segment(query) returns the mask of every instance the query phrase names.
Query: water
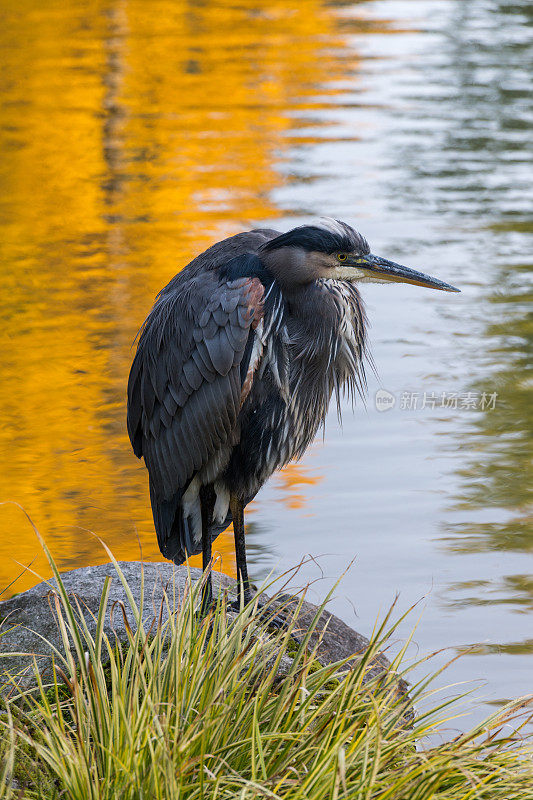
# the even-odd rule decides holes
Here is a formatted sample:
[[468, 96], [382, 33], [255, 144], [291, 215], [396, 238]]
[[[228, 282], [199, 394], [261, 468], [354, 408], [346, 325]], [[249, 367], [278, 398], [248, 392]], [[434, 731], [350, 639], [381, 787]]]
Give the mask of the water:
[[[145, 471], [131, 453], [125, 430], [124, 396], [133, 338], [157, 292], [182, 265], [212, 241], [252, 225], [269, 223], [283, 229], [323, 213], [350, 221], [369, 238], [373, 251], [462, 287], [462, 295], [446, 295], [408, 286], [364, 287], [378, 376], [371, 375], [367, 404], [344, 409], [342, 429], [331, 412], [324, 435], [300, 462], [270, 481], [250, 509], [248, 534], [253, 575], [279, 573], [311, 554], [296, 580], [313, 580], [312, 597], [320, 599], [353, 558], [355, 562], [336, 593], [331, 608], [365, 634], [398, 593], [401, 610], [420, 600], [419, 609], [398, 635], [405, 635], [421, 612], [413, 656], [448, 647], [435, 664], [466, 650], [448, 672], [447, 681], [473, 681], [480, 701], [474, 715], [531, 690], [533, 589], [531, 503], [532, 385], [531, 160], [533, 8], [527, 0], [431, 0], [342, 3], [306, 0], [291, 8], [281, 1], [236, 4], [81, 0], [43, 4], [27, 0], [4, 6], [0, 37], [5, 102], [0, 112], [1, 162], [0, 245], [3, 269], [0, 338], [0, 499], [17, 502], [31, 515], [64, 570], [107, 560], [94, 534], [103, 538], [119, 558], [159, 558], [149, 510]], [[29, 562], [33, 564], [4, 595], [27, 588], [48, 571], [29, 523], [17, 506], [0, 508], [0, 587], [7, 586]], [[234, 572], [231, 532], [217, 540], [225, 571]], [[380, 388], [394, 395], [394, 409], [377, 411], [374, 395]]]

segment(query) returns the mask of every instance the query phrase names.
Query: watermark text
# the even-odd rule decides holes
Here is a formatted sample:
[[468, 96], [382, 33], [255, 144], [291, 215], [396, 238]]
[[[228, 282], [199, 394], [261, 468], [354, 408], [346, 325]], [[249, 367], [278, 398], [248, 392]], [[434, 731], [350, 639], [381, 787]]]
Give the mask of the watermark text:
[[401, 410], [413, 411], [420, 410], [435, 410], [439, 409], [456, 410], [489, 411], [495, 409], [498, 403], [498, 392], [459, 392], [445, 391], [437, 392], [405, 391], [394, 393], [384, 389], [379, 389], [375, 394], [375, 408], [379, 411], [387, 411], [397, 407]]

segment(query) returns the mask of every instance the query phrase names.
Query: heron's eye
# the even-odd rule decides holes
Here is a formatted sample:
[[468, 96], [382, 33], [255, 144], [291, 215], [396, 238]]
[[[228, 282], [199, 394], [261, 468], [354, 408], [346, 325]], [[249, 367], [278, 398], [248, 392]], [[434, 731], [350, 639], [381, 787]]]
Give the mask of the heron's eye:
[[337, 259], [342, 262], [346, 261], [347, 257], [348, 257], [346, 253], [338, 253], [337, 255]]

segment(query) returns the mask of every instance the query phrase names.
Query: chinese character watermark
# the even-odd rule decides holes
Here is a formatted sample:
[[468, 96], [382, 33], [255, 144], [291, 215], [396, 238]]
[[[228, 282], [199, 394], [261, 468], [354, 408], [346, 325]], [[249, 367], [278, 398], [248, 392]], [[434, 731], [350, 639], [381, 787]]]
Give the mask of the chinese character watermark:
[[498, 392], [459, 392], [445, 391], [437, 392], [403, 391], [399, 393], [399, 402], [397, 403], [397, 395], [385, 389], [378, 389], [375, 395], [375, 409], [381, 412], [390, 410], [397, 405], [400, 410], [436, 410], [440, 409], [457, 410], [489, 411], [495, 409], [498, 403]]

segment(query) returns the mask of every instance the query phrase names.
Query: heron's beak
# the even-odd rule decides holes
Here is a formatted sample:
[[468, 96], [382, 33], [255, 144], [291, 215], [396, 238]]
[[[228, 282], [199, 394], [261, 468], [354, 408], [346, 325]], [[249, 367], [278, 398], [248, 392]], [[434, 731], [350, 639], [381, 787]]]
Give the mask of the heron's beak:
[[392, 282], [402, 282], [449, 292], [461, 292], [457, 288], [425, 274], [371, 254], [351, 258], [348, 264], [362, 272], [361, 280]]

